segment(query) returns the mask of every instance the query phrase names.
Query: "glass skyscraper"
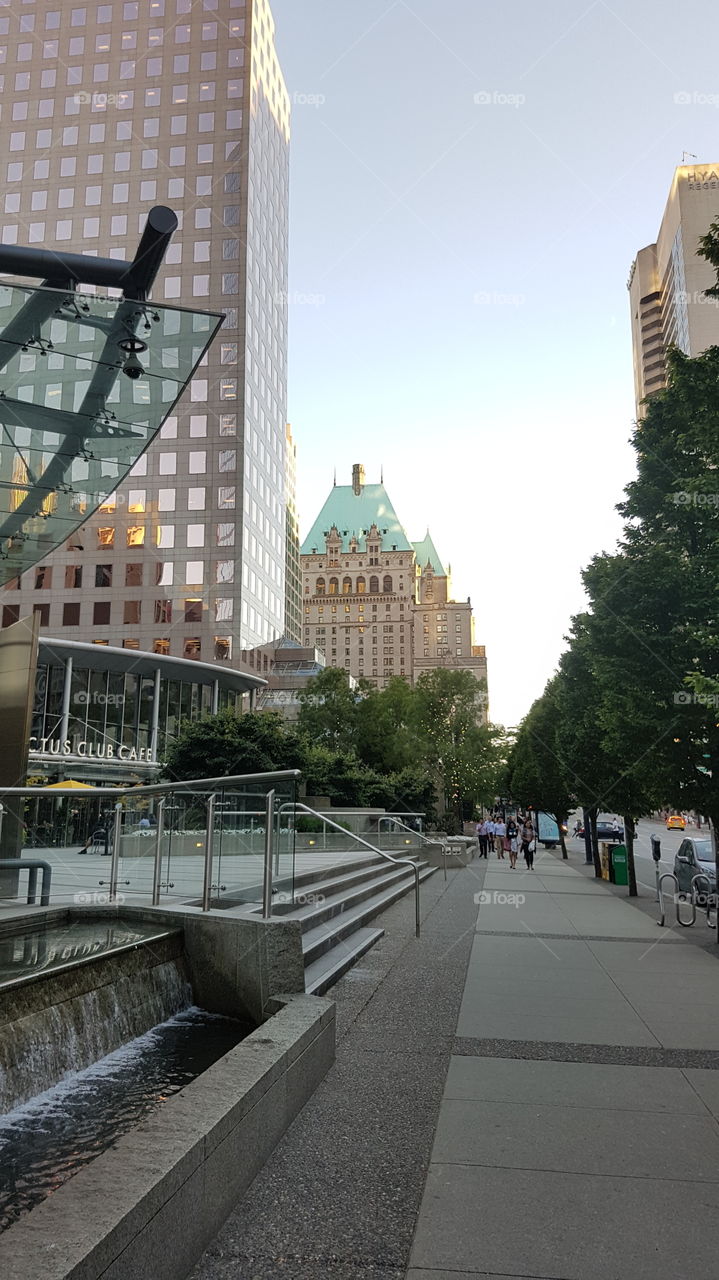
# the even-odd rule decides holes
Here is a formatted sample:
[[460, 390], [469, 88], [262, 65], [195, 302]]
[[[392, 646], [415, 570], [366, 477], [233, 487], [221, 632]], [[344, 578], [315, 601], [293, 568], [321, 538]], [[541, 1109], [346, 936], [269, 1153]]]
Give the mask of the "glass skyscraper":
[[131, 259], [149, 208], [167, 203], [181, 222], [154, 291], [155, 301], [225, 314], [224, 326], [161, 435], [137, 462], [129, 479], [66, 544], [1, 593], [7, 622], [39, 609], [43, 634], [224, 663], [283, 633], [285, 612], [287, 467], [286, 420], [289, 101], [274, 45], [274, 24], [268, 0], [124, 0], [74, 7], [56, 0], [0, 4], [0, 158], [1, 240]]

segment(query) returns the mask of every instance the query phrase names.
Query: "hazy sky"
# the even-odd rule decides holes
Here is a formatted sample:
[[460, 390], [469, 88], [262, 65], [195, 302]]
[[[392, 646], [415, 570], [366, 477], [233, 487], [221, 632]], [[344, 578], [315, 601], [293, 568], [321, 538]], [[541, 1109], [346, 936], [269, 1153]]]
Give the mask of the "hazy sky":
[[371, 482], [381, 473], [410, 538], [421, 538], [428, 523], [441, 556], [452, 564], [454, 596], [473, 599], [479, 643], [487, 644], [491, 717], [515, 725], [555, 669], [571, 614], [582, 606], [581, 568], [595, 552], [613, 548], [620, 526], [614, 507], [634, 467], [629, 439], [634, 411], [627, 279], [635, 251], [655, 238], [675, 166], [686, 150], [704, 161], [719, 161], [719, 73], [716, 68], [716, 7], [713, 0], [623, 0], [621, 6], [568, 0], [520, 0], [502, 5], [462, 0], [273, 0], [280, 54], [294, 104], [291, 183], [290, 418], [298, 445], [302, 532], [310, 527], [337, 471], [339, 482], [350, 483], [352, 462], [363, 462]]

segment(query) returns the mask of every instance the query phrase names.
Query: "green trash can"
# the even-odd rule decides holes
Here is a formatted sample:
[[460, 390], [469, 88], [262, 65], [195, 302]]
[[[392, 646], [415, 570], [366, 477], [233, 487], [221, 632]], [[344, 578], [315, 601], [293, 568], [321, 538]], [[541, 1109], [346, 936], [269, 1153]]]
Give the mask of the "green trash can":
[[620, 844], [613, 847], [611, 855], [613, 874], [613, 882], [617, 885], [628, 886], [628, 863], [626, 846]]

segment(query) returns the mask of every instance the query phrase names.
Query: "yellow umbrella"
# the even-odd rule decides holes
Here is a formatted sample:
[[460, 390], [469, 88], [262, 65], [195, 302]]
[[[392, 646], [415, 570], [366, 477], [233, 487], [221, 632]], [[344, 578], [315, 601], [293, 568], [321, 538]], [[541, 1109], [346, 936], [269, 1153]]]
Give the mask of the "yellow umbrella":
[[85, 784], [81, 782], [73, 780], [66, 780], [68, 781], [57, 782], [53, 784], [49, 784], [46, 789], [73, 789], [93, 790], [97, 789], [89, 784]]

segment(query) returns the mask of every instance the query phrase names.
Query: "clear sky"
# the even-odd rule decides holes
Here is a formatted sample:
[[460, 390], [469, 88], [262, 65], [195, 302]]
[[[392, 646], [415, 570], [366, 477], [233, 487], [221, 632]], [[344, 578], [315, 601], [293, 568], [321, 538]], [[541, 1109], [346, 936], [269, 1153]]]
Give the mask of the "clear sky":
[[613, 548], [621, 525], [614, 509], [634, 468], [629, 438], [634, 412], [627, 278], [636, 250], [655, 239], [673, 173], [685, 150], [706, 162], [719, 162], [719, 98], [715, 0], [627, 0], [584, 4], [579, 0], [521, 0], [494, 5], [475, 0], [273, 0], [279, 50], [294, 105], [291, 172], [290, 417], [297, 442], [301, 528], [308, 530], [333, 480], [350, 483], [352, 463], [364, 462], [368, 481], [384, 480], [410, 538], [420, 539], [429, 525], [440, 555], [451, 563], [455, 597], [473, 599], [479, 643], [487, 644], [491, 718], [516, 724], [555, 669], [571, 615], [582, 607], [581, 568], [595, 552]]

